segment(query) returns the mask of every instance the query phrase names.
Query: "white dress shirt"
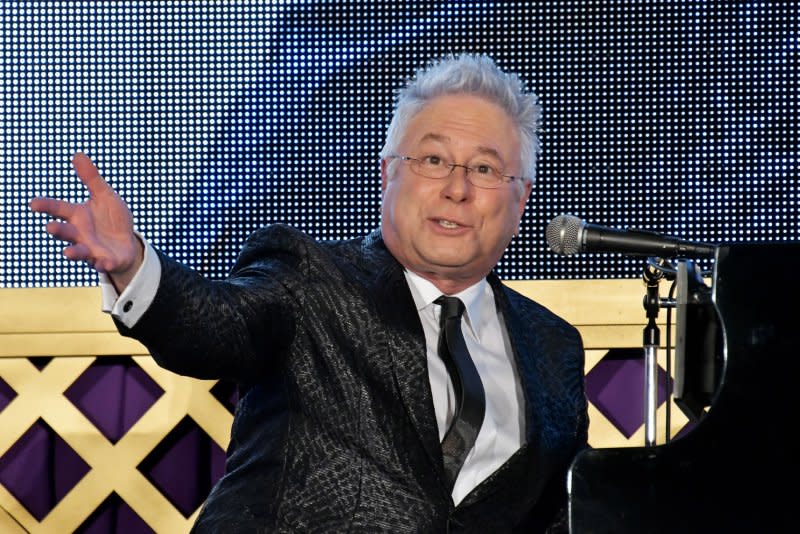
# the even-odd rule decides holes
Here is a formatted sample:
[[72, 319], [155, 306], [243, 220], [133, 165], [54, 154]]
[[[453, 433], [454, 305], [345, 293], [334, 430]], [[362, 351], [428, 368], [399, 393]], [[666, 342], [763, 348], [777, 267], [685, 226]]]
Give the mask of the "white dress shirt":
[[[456, 505], [479, 484], [496, 470], [522, 446], [524, 439], [524, 398], [506, 328], [496, 308], [493, 292], [485, 278], [480, 282], [452, 296], [460, 298], [466, 307], [461, 326], [465, 342], [483, 383], [486, 399], [485, 417], [475, 443], [459, 473], [452, 492], [453, 501]], [[425, 333], [429, 379], [439, 432], [439, 440], [443, 439], [453, 417], [455, 398], [453, 386], [443, 361], [438, 354], [440, 306], [433, 303], [442, 293], [429, 281], [407, 270], [405, 274]]]
[[[465, 342], [485, 388], [486, 406], [485, 416], [474, 446], [468, 455], [455, 483], [452, 493], [453, 502], [457, 504], [519, 449], [525, 440], [524, 399], [507, 331], [497, 310], [491, 286], [484, 280], [452, 296], [460, 298], [466, 307], [461, 326]], [[405, 275], [423, 327], [426, 343], [429, 378], [440, 442], [444, 437], [453, 416], [455, 398], [452, 383], [445, 366], [438, 354], [439, 320], [441, 307], [433, 302], [442, 294], [431, 282], [406, 270]], [[157, 255], [151, 245], [142, 239], [145, 248], [143, 264], [126, 289], [119, 295], [107, 275], [100, 272], [100, 281], [103, 311], [111, 314], [129, 328], [135, 325], [153, 301], [160, 281], [161, 265]]]

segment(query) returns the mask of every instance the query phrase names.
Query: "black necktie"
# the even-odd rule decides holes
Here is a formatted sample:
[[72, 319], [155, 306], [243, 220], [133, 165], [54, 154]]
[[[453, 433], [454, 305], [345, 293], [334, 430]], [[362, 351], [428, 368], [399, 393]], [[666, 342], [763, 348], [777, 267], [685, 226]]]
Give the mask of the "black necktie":
[[464, 309], [464, 305], [459, 298], [442, 296], [434, 302], [441, 306], [440, 332], [438, 347], [439, 354], [445, 364], [454, 387], [456, 402], [453, 419], [442, 441], [442, 447], [445, 470], [451, 490], [468, 453], [473, 447], [484, 417], [485, 409], [485, 394], [480, 377], [465, 344], [461, 328], [461, 319]]

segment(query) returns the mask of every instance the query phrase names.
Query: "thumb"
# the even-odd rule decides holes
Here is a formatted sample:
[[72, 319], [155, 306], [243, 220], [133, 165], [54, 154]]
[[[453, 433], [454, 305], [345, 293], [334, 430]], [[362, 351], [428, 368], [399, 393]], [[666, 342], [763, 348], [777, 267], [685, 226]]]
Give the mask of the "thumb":
[[72, 164], [79, 177], [89, 191], [91, 197], [112, 189], [101, 176], [97, 168], [89, 157], [81, 151], [73, 155]]

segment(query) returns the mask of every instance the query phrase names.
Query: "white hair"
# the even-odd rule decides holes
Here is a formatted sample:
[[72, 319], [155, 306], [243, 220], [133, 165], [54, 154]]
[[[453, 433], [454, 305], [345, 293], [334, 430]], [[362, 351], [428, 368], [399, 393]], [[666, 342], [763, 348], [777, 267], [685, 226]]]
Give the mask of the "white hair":
[[521, 149], [520, 158], [523, 176], [532, 183], [536, 174], [538, 156], [541, 150], [538, 133], [541, 116], [541, 108], [536, 94], [528, 90], [522, 80], [517, 75], [503, 72], [491, 58], [484, 54], [465, 54], [451, 55], [432, 62], [417, 71], [414, 77], [398, 93], [394, 114], [387, 131], [386, 138], [380, 157], [385, 158], [394, 153], [410, 121], [432, 100], [439, 96], [451, 94], [468, 94], [478, 96], [503, 108], [518, 129]]

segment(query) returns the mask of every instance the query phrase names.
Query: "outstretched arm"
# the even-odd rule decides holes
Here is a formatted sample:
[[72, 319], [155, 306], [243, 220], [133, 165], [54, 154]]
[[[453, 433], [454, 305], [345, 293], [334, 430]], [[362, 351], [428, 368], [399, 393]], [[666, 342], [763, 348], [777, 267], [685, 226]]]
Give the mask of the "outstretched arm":
[[120, 294], [133, 278], [143, 261], [143, 245], [134, 232], [132, 215], [126, 203], [99, 174], [98, 170], [89, 157], [82, 153], [76, 153], [72, 162], [78, 176], [89, 192], [89, 198], [81, 203], [73, 203], [46, 197], [38, 197], [31, 200], [30, 207], [34, 212], [46, 213], [55, 219], [47, 222], [46, 231], [53, 236], [69, 243], [63, 250], [64, 257], [73, 261], [85, 261], [98, 271], [107, 273]]

